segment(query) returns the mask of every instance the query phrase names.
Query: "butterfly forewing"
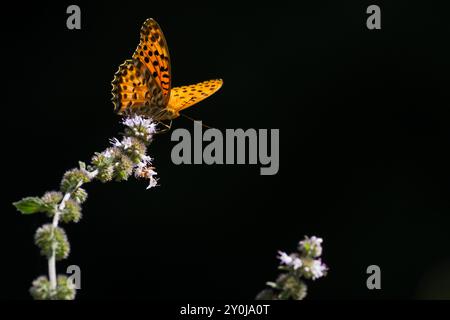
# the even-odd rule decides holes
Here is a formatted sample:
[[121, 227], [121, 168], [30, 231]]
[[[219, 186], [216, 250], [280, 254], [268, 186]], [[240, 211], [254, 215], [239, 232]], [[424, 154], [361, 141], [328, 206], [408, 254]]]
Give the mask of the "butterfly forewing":
[[161, 88], [164, 98], [164, 102], [168, 102], [170, 96], [171, 84], [171, 71], [169, 51], [165, 38], [161, 29], [156, 21], [150, 18], [143, 23], [140, 34], [140, 42], [133, 56], [133, 59], [138, 59], [147, 67], [151, 75], [156, 81]]

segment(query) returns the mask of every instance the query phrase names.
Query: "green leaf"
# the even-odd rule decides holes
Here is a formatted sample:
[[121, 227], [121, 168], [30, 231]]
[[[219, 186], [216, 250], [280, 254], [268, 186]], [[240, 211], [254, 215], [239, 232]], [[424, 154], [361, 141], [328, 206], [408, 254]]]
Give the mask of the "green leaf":
[[31, 214], [39, 212], [45, 211], [45, 203], [38, 197], [26, 197], [19, 201], [13, 203], [13, 204], [16, 208], [18, 210], [23, 214]]

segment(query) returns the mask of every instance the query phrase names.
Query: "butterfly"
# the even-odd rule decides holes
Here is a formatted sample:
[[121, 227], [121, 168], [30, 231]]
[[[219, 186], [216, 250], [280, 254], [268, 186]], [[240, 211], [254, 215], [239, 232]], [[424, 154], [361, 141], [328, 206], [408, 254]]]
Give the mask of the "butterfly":
[[169, 52], [166, 40], [160, 27], [154, 19], [150, 18], [143, 23], [140, 33], [140, 42], [131, 59], [125, 61], [115, 74], [112, 83], [112, 99], [115, 111], [119, 114], [126, 114], [133, 113], [147, 116], [158, 122], [175, 119], [180, 115], [180, 111], [189, 107], [212, 95], [220, 89], [223, 83], [222, 79], [209, 80], [195, 84], [171, 88], [171, 82], [172, 78]]

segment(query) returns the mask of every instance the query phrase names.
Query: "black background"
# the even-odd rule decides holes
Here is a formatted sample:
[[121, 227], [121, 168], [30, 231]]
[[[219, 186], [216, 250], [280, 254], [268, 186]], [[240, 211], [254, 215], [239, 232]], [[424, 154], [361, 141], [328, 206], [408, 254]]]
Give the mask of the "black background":
[[[150, 299], [251, 299], [277, 275], [276, 250], [293, 251], [305, 234], [324, 237], [324, 261], [330, 266], [329, 276], [310, 284], [309, 299], [400, 298], [450, 298], [449, 169], [449, 42], [448, 10], [437, 3], [335, 1], [274, 7], [244, 7], [224, 2], [203, 5], [128, 1], [121, 3], [81, 4], [82, 30], [66, 29], [66, 8], [70, 3], [29, 5], [18, 3], [2, 10], [1, 32], [2, 42], [2, 199], [0, 240], [2, 285], [0, 297], [7, 299], [29, 299], [28, 290], [32, 279], [47, 272], [47, 263], [33, 243], [34, 230], [47, 220], [43, 215], [21, 216], [10, 203], [28, 195], [41, 195], [47, 190], [57, 189], [62, 173], [107, 147], [108, 141], [122, 129], [110, 103], [110, 82], [118, 66], [132, 54], [138, 42], [140, 25], [151, 16], [162, 26], [170, 49], [174, 86], [182, 85], [219, 77], [224, 79], [224, 87], [215, 95], [184, 113], [216, 128], [280, 128], [280, 170], [276, 176], [259, 176], [259, 165], [173, 165], [169, 156], [173, 146], [169, 134], [158, 136], [148, 151], [155, 159], [161, 186], [148, 191], [143, 181], [88, 185], [89, 199], [83, 207], [84, 217], [80, 223], [65, 226], [72, 246], [70, 258], [57, 265], [60, 272], [73, 263], [82, 269], [82, 287], [76, 299], [141, 298]], [[382, 291], [369, 291], [366, 287], [366, 267], [374, 263], [382, 267]], [[371, 31], [366, 28], [366, 7], [372, 3], [382, 6], [382, 29]], [[191, 121], [180, 118], [172, 126], [193, 129]]]

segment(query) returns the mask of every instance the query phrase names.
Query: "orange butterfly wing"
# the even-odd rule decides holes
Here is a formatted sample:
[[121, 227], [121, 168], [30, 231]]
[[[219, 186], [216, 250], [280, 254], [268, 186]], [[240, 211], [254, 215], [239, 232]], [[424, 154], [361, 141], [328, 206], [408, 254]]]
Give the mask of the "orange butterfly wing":
[[169, 99], [171, 84], [170, 59], [167, 44], [161, 29], [154, 19], [149, 18], [142, 24], [140, 35], [140, 42], [133, 55], [133, 60], [128, 60], [120, 66], [116, 74], [112, 83], [113, 87], [112, 92], [115, 111], [121, 114], [127, 111], [144, 114], [157, 120], [168, 117], [166, 107]]
[[140, 35], [140, 42], [136, 50], [133, 55], [133, 59], [140, 60], [148, 69], [151, 75], [162, 90], [162, 91], [166, 104], [169, 99], [171, 87], [171, 69], [169, 52], [166, 40], [160, 27], [156, 21], [149, 17], [142, 25]]
[[147, 67], [138, 60], [126, 60], [123, 64], [119, 66], [119, 70], [116, 73], [112, 82], [112, 99], [117, 113], [121, 114], [127, 111], [146, 114], [150, 116], [158, 113], [165, 108], [163, 93], [156, 80], [151, 76]]
[[172, 88], [169, 101], [168, 106], [169, 111], [175, 115], [174, 117], [178, 116], [180, 111], [189, 107], [205, 99], [213, 94], [218, 91], [221, 87], [223, 83], [223, 79], [216, 79], [214, 80], [210, 80], [191, 85], [184, 86]]

